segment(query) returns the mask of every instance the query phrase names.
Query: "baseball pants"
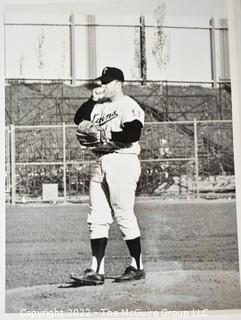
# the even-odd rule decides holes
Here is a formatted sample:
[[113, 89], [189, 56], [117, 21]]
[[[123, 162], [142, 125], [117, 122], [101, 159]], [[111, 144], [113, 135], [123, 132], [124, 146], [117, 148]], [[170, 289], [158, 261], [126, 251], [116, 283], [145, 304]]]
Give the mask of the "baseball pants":
[[126, 154], [110, 153], [99, 158], [92, 169], [90, 183], [90, 209], [87, 221], [90, 233], [90, 238], [93, 239], [106, 237], [108, 238], [110, 226], [115, 218], [115, 220], [120, 229], [124, 240], [130, 240], [140, 236], [140, 231], [136, 217], [134, 212], [135, 194], [137, 183], [139, 179], [141, 171], [140, 162], [137, 155], [133, 154]]

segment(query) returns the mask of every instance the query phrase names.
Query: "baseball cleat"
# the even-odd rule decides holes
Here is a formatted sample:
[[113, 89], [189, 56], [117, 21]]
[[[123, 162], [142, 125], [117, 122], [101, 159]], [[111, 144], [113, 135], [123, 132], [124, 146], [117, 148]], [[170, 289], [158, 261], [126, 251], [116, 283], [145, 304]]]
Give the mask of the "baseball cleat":
[[121, 276], [115, 278], [115, 282], [119, 282], [130, 281], [136, 280], [145, 279], [146, 274], [145, 273], [144, 269], [140, 270], [137, 269], [131, 266], [128, 266], [124, 272]]
[[90, 269], [86, 269], [84, 272], [84, 274], [79, 276], [73, 274], [69, 276], [72, 279], [80, 285], [100, 285], [104, 284], [104, 275], [99, 274], [94, 271], [95, 270]]

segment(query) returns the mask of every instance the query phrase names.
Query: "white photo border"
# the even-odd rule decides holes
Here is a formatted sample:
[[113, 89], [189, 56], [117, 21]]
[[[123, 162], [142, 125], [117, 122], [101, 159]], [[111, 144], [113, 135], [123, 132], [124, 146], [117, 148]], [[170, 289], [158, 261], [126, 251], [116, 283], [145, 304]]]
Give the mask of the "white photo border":
[[[239, 258], [239, 267], [241, 264], [241, 183], [241, 59], [240, 61], [241, 53], [241, 0], [226, 0], [228, 9], [229, 35], [231, 75], [232, 91], [233, 121], [234, 145], [235, 168], [236, 190], [236, 202], [237, 222], [238, 236]], [[0, 7], [0, 104], [1, 108], [0, 117], [1, 124], [0, 129], [1, 152], [0, 163], [2, 169], [0, 190], [0, 203], [1, 207], [0, 222], [0, 239], [1, 243], [0, 248], [0, 302], [0, 319], [26, 319], [23, 316], [15, 314], [5, 314], [5, 192], [4, 188], [5, 182], [4, 170], [5, 162], [4, 152], [5, 116], [5, 79], [4, 72], [5, 68], [4, 57], [5, 52], [4, 45], [4, 4], [1, 0]], [[229, 310], [217, 311], [210, 311], [208, 316], [198, 318], [198, 320], [207, 319], [213, 319], [226, 320], [227, 318], [236, 320], [240, 319], [241, 310]], [[178, 319], [175, 317], [165, 317], [165, 319]], [[194, 319], [191, 316], [185, 319]], [[68, 316], [66, 319], [73, 318]], [[241, 274], [240, 276], [240, 284], [241, 282]], [[25, 317], [29, 319], [31, 317]]]

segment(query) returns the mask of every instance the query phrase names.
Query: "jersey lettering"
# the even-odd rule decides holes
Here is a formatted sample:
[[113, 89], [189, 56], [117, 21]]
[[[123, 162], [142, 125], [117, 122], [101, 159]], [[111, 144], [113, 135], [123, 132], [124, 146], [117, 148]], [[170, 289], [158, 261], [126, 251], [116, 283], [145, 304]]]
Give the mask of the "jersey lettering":
[[117, 117], [118, 117], [118, 115], [116, 111], [116, 110], [112, 113], [110, 113], [99, 117], [99, 115], [97, 114], [94, 115], [93, 120], [94, 123], [98, 123], [99, 125], [103, 125], [108, 122]]
[[[92, 111], [91, 116], [91, 121], [103, 127], [102, 128], [108, 132], [115, 132], [122, 131], [123, 125], [128, 122], [131, 122], [135, 120], [139, 120], [144, 127], [144, 113], [140, 106], [129, 96], [125, 96], [114, 102], [106, 102], [102, 104], [96, 104]], [[138, 141], [131, 143], [120, 143], [116, 141], [110, 141], [107, 145], [108, 149], [110, 144], [113, 148], [114, 152], [118, 153], [137, 154], [137, 156], [140, 152], [140, 147]], [[95, 151], [98, 152], [98, 148], [102, 153], [104, 150], [104, 144], [103, 146], [97, 147]]]

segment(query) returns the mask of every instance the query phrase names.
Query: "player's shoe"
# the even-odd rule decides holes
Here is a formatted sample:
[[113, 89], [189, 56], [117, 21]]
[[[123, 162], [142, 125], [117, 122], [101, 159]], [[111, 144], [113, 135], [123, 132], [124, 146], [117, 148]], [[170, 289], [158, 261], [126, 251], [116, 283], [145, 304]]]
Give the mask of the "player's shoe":
[[118, 277], [116, 277], [114, 281], [116, 282], [120, 282], [131, 281], [136, 280], [145, 279], [146, 274], [145, 273], [144, 269], [140, 270], [137, 269], [132, 266], [128, 266], [122, 275]]
[[81, 285], [100, 285], [104, 284], [105, 279], [103, 275], [96, 273], [94, 270], [90, 269], [86, 269], [83, 275], [78, 276], [74, 274], [70, 275], [70, 278], [77, 282]]

